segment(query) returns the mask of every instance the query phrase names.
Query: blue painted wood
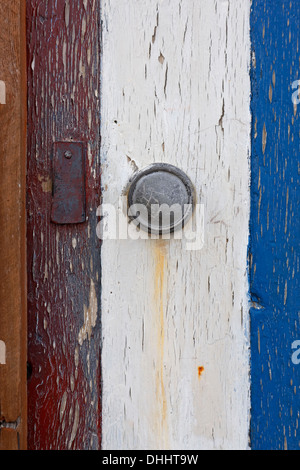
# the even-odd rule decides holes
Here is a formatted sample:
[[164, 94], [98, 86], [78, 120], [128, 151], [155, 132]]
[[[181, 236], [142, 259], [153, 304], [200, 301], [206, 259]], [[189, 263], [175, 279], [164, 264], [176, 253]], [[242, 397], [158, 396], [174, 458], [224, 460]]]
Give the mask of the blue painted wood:
[[299, 80], [300, 38], [300, 0], [253, 0], [251, 16], [252, 56], [252, 113], [253, 119], [251, 164], [252, 168], [251, 196], [252, 202], [250, 230], [250, 287], [252, 300], [251, 317], [251, 370], [252, 386], [251, 449], [300, 449], [300, 377], [299, 351], [300, 329], [299, 257], [300, 237], [299, 207], [300, 193], [299, 179], [300, 167], [300, 104], [293, 103], [292, 98], [297, 89], [295, 81]]

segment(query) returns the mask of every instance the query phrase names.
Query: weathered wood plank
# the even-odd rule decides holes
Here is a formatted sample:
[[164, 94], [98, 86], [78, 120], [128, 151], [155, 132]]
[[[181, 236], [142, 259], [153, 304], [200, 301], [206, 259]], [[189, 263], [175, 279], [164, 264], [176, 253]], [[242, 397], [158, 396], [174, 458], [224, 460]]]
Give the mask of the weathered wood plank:
[[[1, 429], [0, 438], [0, 450], [3, 451], [17, 450], [20, 449], [20, 440], [19, 442], [20, 435], [19, 431], [11, 429]], [[23, 450], [25, 449], [24, 447]]]
[[[26, 449], [26, 279], [25, 204], [26, 130], [26, 78], [25, 49], [25, 2], [18, 0], [3, 0], [0, 4], [0, 156], [0, 224], [1, 228], [0, 247], [0, 335], [1, 347], [0, 370], [0, 450]], [[6, 429], [12, 425], [15, 429]]]
[[155, 162], [171, 163], [185, 171], [195, 184], [199, 202], [205, 206], [205, 247], [199, 251], [186, 251], [182, 240], [104, 240], [102, 253], [103, 399], [103, 448], [108, 449], [196, 449], [247, 448], [249, 424], [249, 376], [248, 347], [247, 256], [249, 209], [250, 89], [249, 67], [250, 47], [249, 32], [250, 0], [170, 0], [154, 2], [150, 0], [103, 0], [102, 119], [103, 202], [115, 205], [134, 171]]
[[[100, 59], [100, 2], [96, 0], [51, 0], [43, 3], [38, 0], [27, 0], [28, 82], [29, 89], [28, 164], [28, 272], [29, 360], [32, 373], [28, 384], [29, 406], [29, 449], [99, 449], [101, 436], [100, 423], [100, 243], [96, 235], [96, 209], [100, 202], [100, 154], [99, 150], [100, 132]], [[51, 154], [53, 143], [58, 141], [74, 141], [84, 142], [87, 148], [86, 169], [86, 182], [87, 220], [84, 224], [58, 225], [51, 223], [51, 201], [52, 195]]]
[[299, 161], [300, 142], [299, 133], [299, 106], [291, 100], [299, 86], [293, 87], [293, 82], [299, 80], [299, 28], [300, 6], [297, 0], [286, 1], [253, 0], [251, 19], [252, 39], [252, 107], [253, 119], [252, 142], [252, 199], [250, 255], [251, 267], [251, 291], [253, 306], [251, 311], [252, 399], [252, 419], [251, 436], [253, 449], [299, 449], [300, 444], [299, 425], [299, 390], [300, 366], [293, 363], [293, 342], [300, 340], [299, 319], [300, 308], [299, 271], [299, 251], [300, 241], [299, 202], [300, 198]]

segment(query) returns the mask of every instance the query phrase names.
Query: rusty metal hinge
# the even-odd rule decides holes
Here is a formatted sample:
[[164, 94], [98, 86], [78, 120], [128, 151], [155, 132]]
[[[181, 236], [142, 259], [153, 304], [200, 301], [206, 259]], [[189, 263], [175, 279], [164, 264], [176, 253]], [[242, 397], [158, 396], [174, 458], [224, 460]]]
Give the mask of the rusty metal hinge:
[[86, 221], [86, 214], [85, 161], [85, 144], [81, 142], [56, 142], [53, 146], [52, 175], [53, 179], [53, 185], [51, 221], [57, 224], [78, 224]]

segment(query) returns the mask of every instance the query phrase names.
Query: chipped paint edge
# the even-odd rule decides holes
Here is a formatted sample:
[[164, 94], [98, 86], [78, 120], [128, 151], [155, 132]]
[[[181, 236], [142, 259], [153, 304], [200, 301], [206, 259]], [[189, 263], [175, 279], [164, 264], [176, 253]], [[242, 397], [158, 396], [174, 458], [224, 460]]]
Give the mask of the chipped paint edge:
[[6, 365], [6, 343], [5, 345], [4, 341], [0, 341], [0, 365]]
[[0, 103], [1, 105], [5, 105], [6, 103], [6, 83], [4, 81], [0, 80]]

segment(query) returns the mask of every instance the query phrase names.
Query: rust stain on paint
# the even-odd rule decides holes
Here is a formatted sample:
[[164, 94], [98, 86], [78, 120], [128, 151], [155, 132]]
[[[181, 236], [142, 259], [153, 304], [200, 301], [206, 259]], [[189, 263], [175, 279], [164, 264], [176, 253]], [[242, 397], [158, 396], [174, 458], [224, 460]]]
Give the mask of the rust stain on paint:
[[205, 367], [200, 366], [202, 367], [198, 367], [198, 378], [200, 379], [205, 369], [203, 368]]
[[158, 327], [158, 341], [159, 363], [157, 369], [156, 390], [158, 402], [160, 405], [160, 422], [162, 437], [167, 435], [167, 403], [164, 379], [164, 357], [165, 335], [164, 312], [164, 298], [165, 282], [166, 260], [166, 250], [165, 241], [159, 240], [155, 246], [155, 308], [158, 313], [158, 319], [157, 323]]

